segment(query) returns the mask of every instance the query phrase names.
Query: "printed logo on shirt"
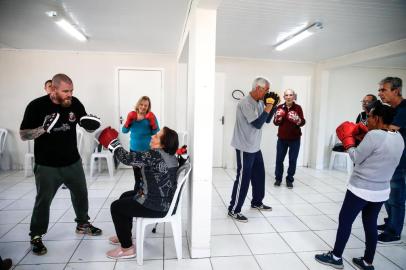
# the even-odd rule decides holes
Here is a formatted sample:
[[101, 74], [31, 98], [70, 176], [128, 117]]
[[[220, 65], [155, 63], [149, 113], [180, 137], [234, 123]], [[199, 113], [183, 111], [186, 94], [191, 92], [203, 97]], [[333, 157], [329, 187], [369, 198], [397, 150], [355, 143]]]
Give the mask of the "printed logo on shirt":
[[53, 132], [61, 131], [65, 131], [70, 130], [70, 125], [68, 124], [63, 123], [61, 127], [55, 128], [52, 129]]
[[70, 112], [69, 115], [69, 121], [71, 122], [75, 122], [76, 121], [76, 117], [74, 113], [75, 112]]

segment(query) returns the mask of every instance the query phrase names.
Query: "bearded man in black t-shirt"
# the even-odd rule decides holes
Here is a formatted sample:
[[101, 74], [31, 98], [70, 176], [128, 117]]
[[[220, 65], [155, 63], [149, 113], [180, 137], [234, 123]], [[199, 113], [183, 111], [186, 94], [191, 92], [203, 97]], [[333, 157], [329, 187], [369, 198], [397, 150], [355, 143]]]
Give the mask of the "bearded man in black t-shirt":
[[[73, 90], [72, 80], [66, 74], [56, 74], [52, 80], [52, 90], [50, 94], [35, 99], [29, 103], [25, 111], [23, 120], [20, 127], [20, 136], [22, 140], [34, 140], [34, 153], [35, 163], [34, 170], [37, 193], [30, 226], [30, 231], [32, 250], [35, 255], [44, 255], [48, 251], [42, 242], [42, 235], [47, 232], [49, 221], [50, 205], [59, 187], [64, 183], [70, 191], [72, 204], [76, 214], [76, 233], [92, 235], [99, 235], [103, 232], [89, 223], [88, 208], [88, 198], [86, 182], [81, 160], [77, 147], [76, 128], [77, 123], [90, 132], [94, 131], [100, 124], [100, 120], [88, 116], [82, 103], [76, 98], [72, 96]], [[89, 121], [93, 121], [89, 126]]]

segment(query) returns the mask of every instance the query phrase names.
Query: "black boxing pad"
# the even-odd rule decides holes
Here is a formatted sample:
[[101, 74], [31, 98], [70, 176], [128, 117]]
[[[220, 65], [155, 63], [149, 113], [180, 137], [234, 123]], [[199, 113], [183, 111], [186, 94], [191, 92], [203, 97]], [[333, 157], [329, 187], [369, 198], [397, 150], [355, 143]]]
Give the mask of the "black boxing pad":
[[99, 118], [93, 115], [87, 115], [80, 118], [79, 125], [85, 129], [86, 131], [91, 133], [98, 129], [101, 125], [101, 122]]

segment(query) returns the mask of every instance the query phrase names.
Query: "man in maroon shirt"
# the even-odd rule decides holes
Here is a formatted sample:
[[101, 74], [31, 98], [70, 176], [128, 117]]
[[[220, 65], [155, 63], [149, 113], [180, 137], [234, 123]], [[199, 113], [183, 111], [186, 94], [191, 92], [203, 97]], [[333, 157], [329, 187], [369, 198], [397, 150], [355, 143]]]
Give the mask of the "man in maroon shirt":
[[283, 176], [283, 171], [284, 169], [283, 164], [288, 148], [289, 150], [289, 165], [286, 180], [286, 184], [289, 189], [293, 188], [294, 175], [296, 170], [296, 164], [300, 147], [301, 127], [306, 123], [303, 114], [301, 106], [295, 103], [296, 98], [296, 94], [293, 90], [289, 89], [284, 92], [284, 96], [285, 103], [278, 106], [274, 119], [274, 124], [279, 127], [278, 130], [277, 150], [275, 172], [275, 186], [280, 186]]

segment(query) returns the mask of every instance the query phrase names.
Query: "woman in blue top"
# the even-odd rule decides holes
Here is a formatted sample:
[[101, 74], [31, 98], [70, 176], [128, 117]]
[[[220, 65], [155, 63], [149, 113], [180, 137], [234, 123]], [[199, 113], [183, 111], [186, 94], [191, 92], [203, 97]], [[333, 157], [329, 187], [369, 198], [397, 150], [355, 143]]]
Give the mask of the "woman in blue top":
[[[149, 96], [142, 96], [138, 101], [135, 106], [134, 111], [129, 112], [125, 123], [122, 128], [122, 133], [127, 133], [131, 130], [130, 137], [130, 152], [146, 151], [150, 150], [150, 144], [151, 136], [156, 134], [159, 130], [158, 122], [155, 116], [151, 111], [151, 102]], [[134, 190], [142, 192], [142, 168], [138, 167], [133, 167], [134, 172], [135, 182]]]

